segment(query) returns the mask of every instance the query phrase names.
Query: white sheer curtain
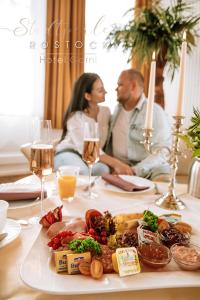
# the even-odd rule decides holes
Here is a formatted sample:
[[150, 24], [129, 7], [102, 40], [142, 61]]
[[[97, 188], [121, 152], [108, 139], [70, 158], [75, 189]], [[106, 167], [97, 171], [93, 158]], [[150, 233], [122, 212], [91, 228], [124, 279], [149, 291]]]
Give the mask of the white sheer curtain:
[[[198, 38], [196, 44], [197, 46], [192, 49], [192, 53], [188, 54], [186, 60], [186, 77], [185, 84], [184, 107], [184, 114], [185, 118], [184, 122], [184, 126], [187, 127], [190, 125], [190, 119], [193, 113], [193, 106], [200, 108], [200, 86], [199, 82], [200, 74], [200, 38]], [[165, 76], [164, 86], [165, 92], [166, 106], [166, 110], [171, 117], [175, 114], [176, 103], [177, 101], [178, 82], [179, 76], [179, 69], [175, 75], [173, 82], [172, 83], [166, 71]], [[200, 1], [187, 0], [187, 4], [192, 4], [191, 12], [195, 15], [200, 14]], [[163, 4], [166, 6], [170, 5], [170, 0], [163, 0]], [[200, 33], [200, 22], [197, 28]]]
[[[0, 80], [1, 84], [0, 93], [0, 149], [0, 176], [6, 174], [24, 172], [24, 168], [20, 165], [25, 161], [19, 150], [21, 144], [27, 142], [29, 138], [29, 129], [32, 118], [36, 116], [43, 117], [44, 95], [44, 75], [45, 67], [44, 62], [39, 59], [45, 50], [45, 34], [46, 0], [0, 0], [0, 38], [1, 42], [0, 53]], [[8, 164], [13, 166], [11, 171]]]

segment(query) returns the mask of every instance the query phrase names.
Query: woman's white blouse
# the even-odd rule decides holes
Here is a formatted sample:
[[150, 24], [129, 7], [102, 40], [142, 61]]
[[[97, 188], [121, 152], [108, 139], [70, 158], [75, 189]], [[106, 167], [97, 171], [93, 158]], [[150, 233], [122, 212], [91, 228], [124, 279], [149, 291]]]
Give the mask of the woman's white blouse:
[[[56, 152], [58, 152], [69, 149], [72, 149], [79, 152], [82, 156], [83, 146], [83, 137], [84, 133], [83, 131], [85, 122], [92, 123], [96, 121], [92, 118], [88, 117], [84, 112], [80, 111], [79, 111], [75, 113], [68, 119], [67, 124], [67, 133], [64, 139], [58, 144], [56, 148]], [[104, 106], [99, 106], [99, 112], [97, 117], [97, 121], [99, 125], [100, 144], [100, 148], [102, 149], [103, 148], [106, 142], [109, 126], [110, 116], [111, 116], [109, 108]], [[103, 151], [101, 150], [100, 152], [102, 155]]]

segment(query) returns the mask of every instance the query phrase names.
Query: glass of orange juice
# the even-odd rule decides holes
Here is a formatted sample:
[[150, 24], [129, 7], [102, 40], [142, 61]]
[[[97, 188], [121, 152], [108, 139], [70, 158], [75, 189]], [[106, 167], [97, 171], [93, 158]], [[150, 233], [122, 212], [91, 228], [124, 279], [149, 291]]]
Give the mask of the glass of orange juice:
[[58, 193], [61, 200], [66, 201], [64, 200], [71, 202], [74, 198], [76, 187], [77, 177], [79, 174], [79, 172], [80, 168], [76, 166], [60, 166], [58, 170], [57, 175], [58, 189]]

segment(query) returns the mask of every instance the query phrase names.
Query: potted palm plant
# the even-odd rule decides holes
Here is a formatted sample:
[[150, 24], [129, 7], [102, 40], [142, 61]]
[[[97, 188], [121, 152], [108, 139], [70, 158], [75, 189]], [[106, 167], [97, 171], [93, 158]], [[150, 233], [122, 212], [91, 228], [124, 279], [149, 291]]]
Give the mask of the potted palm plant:
[[157, 66], [156, 73], [156, 90], [155, 101], [164, 108], [163, 74], [166, 64], [171, 74], [171, 78], [173, 81], [174, 74], [180, 62], [179, 52], [181, 47], [183, 32], [186, 31], [187, 35], [188, 51], [189, 53], [194, 45], [195, 47], [195, 40], [198, 35], [196, 27], [200, 19], [200, 16], [195, 16], [190, 13], [191, 6], [181, 0], [176, 0], [174, 5], [164, 8], [160, 5], [160, 1], [155, 0], [151, 8], [144, 8], [132, 19], [124, 27], [116, 26], [108, 35], [106, 39], [106, 46], [108, 49], [114, 47], [122, 46], [123, 51], [130, 51], [129, 61], [136, 57], [138, 58], [141, 63], [150, 63], [153, 51], [157, 52], [156, 53]]

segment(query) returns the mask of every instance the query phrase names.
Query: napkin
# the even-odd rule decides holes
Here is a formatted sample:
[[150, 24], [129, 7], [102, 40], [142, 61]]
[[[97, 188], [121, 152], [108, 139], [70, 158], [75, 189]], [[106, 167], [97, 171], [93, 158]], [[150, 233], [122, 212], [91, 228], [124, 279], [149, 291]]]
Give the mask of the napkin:
[[[0, 184], [0, 199], [8, 201], [19, 200], [30, 200], [35, 199], [41, 196], [41, 191], [38, 185], [34, 186], [30, 184], [14, 183], [8, 183], [6, 184]], [[45, 190], [44, 195], [45, 198], [47, 196], [47, 192]]]
[[148, 186], [140, 186], [125, 180], [120, 177], [121, 176], [116, 175], [108, 174], [107, 173], [102, 175], [102, 179], [103, 179], [107, 182], [124, 190], [129, 192], [140, 191], [145, 190], [149, 188]]

